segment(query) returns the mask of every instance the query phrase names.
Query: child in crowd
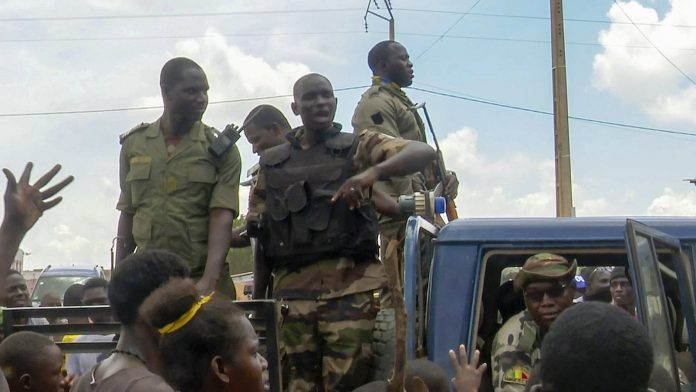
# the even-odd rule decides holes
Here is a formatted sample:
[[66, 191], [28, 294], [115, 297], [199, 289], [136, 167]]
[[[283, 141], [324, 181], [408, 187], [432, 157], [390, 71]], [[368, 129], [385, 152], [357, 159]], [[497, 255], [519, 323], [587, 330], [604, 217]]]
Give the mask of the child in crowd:
[[210, 296], [201, 298], [193, 282], [188, 279], [172, 279], [169, 283], [154, 291], [143, 304], [140, 310], [142, 317], [161, 333], [159, 344], [162, 358], [163, 377], [179, 392], [215, 391], [228, 392], [263, 392], [265, 388], [264, 371], [267, 367], [267, 362], [258, 352], [258, 340], [252, 325], [239, 308], [229, 301]]

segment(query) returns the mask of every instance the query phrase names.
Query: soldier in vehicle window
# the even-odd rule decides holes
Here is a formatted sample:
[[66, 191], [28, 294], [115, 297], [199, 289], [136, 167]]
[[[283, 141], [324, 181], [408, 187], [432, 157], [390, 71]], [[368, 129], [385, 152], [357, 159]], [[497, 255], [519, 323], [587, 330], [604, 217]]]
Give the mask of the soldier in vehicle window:
[[635, 317], [636, 315], [636, 310], [632, 286], [629, 280], [624, 267], [615, 267], [611, 274], [610, 281], [610, 289], [612, 300], [611, 304], [619, 307], [627, 311]]
[[494, 340], [491, 358], [492, 370], [492, 381], [496, 392], [506, 391], [523, 391], [533, 366], [540, 360], [542, 339], [555, 319], [566, 309], [572, 305], [575, 291], [574, 278], [577, 266], [575, 261], [571, 264], [561, 256], [549, 253], [539, 253], [527, 259], [523, 267], [515, 278], [514, 285], [515, 290], [523, 293], [526, 309], [509, 319], [498, 332]]

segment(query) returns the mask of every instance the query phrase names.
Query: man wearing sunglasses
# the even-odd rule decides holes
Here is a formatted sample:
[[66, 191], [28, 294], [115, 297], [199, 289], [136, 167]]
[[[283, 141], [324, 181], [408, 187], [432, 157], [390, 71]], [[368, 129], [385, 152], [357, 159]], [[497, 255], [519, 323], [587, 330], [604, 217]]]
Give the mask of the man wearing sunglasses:
[[526, 309], [511, 318], [500, 328], [494, 340], [491, 359], [492, 367], [493, 385], [496, 392], [523, 391], [532, 368], [541, 357], [541, 342], [549, 327], [561, 312], [572, 305], [575, 291], [574, 279], [577, 267], [576, 262], [570, 263], [561, 256], [549, 253], [540, 253], [528, 258], [514, 280], [514, 289], [523, 296]]

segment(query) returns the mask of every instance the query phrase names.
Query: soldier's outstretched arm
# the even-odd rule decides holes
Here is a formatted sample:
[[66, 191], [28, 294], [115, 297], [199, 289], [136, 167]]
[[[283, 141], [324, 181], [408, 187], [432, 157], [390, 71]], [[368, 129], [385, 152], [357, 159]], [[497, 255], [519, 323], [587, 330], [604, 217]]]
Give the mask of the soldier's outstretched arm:
[[75, 179], [71, 175], [54, 186], [42, 190], [55, 176], [61, 169], [61, 165], [56, 165], [30, 186], [29, 182], [33, 163], [28, 162], [18, 182], [10, 170], [2, 169], [7, 179], [7, 185], [4, 197], [5, 208], [3, 221], [0, 227], [0, 281], [4, 281], [6, 273], [13, 261], [22, 239], [38, 220], [44, 212], [61, 202], [61, 197], [50, 199]]
[[436, 157], [435, 149], [424, 143], [392, 138], [373, 131], [363, 131], [354, 160], [359, 160], [356, 163], [359, 168], [369, 166], [358, 174], [346, 180], [333, 197], [332, 202], [345, 197], [350, 207], [357, 207], [363, 197], [363, 191], [373, 185], [377, 180], [388, 178], [392, 176], [407, 175], [421, 170], [432, 162]]
[[383, 192], [373, 188], [372, 193], [372, 199], [374, 203], [376, 211], [383, 215], [391, 217], [398, 217], [402, 214], [400, 213], [398, 204], [387, 194]]

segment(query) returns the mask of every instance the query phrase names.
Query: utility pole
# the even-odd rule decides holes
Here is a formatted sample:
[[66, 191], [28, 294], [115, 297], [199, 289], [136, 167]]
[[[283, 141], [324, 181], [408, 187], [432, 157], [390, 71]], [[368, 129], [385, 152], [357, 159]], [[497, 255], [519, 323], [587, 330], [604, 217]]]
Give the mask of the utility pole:
[[561, 217], [567, 217], [574, 216], [574, 210], [572, 200], [572, 189], [568, 116], [566, 68], [562, 0], [550, 0], [551, 18], [552, 68], [555, 154], [556, 196], [556, 216]]
[[381, 19], [389, 22], [389, 40], [394, 41], [395, 39], [395, 21], [392, 12], [391, 0], [384, 0], [385, 7], [387, 11], [389, 16], [388, 18], [370, 9], [373, 3], [376, 9], [380, 9], [379, 5], [378, 0], [368, 0], [368, 3], [364, 17], [365, 25], [365, 31], [368, 32], [368, 27], [367, 18], [369, 14], [376, 16]]

